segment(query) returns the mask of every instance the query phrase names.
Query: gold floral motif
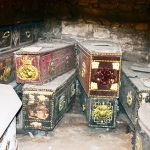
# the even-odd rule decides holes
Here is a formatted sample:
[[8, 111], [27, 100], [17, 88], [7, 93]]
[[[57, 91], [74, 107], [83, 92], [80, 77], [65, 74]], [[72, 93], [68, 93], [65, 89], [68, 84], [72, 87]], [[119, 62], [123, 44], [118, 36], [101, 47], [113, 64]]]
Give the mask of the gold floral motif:
[[[118, 89], [118, 84], [116, 83], [114, 84], [112, 84], [110, 90], [117, 91]], [[113, 78], [111, 81], [113, 82]]]
[[113, 67], [113, 69], [118, 70], [119, 70], [120, 64], [118, 63], [112, 63]]
[[113, 112], [113, 108], [109, 102], [97, 102], [94, 106], [94, 108], [92, 112], [92, 115], [94, 122], [107, 123], [111, 121], [112, 119]]
[[91, 87], [90, 88], [91, 90], [95, 90], [98, 89], [98, 84], [94, 82], [91, 82]]
[[92, 62], [92, 69], [98, 69], [99, 67], [100, 62]]
[[37, 68], [32, 65], [23, 65], [17, 69], [17, 74], [18, 78], [20, 78], [22, 80], [28, 80], [28, 81], [32, 80], [36, 80], [37, 79], [39, 74]]
[[49, 65], [49, 74], [53, 74], [55, 71], [55, 66], [54, 61], [51, 61]]
[[132, 100], [133, 102], [132, 97], [132, 92], [130, 90], [127, 95], [127, 102], [128, 106], [131, 106], [132, 104]]
[[9, 77], [10, 79], [11, 71], [11, 67], [7, 66], [9, 67], [6, 67], [3, 74], [3, 77], [6, 81]]
[[64, 108], [65, 104], [65, 97], [66, 96], [62, 95], [59, 100], [59, 111], [60, 111]]
[[136, 145], [135, 143], [136, 150], [142, 150], [142, 143], [140, 135], [137, 133], [136, 134]]

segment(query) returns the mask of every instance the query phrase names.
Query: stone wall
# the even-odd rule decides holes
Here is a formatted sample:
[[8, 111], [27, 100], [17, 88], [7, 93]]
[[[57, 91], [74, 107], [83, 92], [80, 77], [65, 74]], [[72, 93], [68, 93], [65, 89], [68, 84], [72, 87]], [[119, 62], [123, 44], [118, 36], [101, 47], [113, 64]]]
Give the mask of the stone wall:
[[114, 41], [120, 43], [123, 53], [123, 58], [124, 60], [128, 60], [136, 62], [145, 62], [150, 63], [150, 28], [149, 24], [145, 23], [127, 23], [111, 22], [107, 20], [96, 21], [86, 20], [81, 19], [73, 22], [69, 21], [62, 21], [50, 20], [46, 22], [45, 27], [45, 32], [47, 37], [52, 38], [63, 38], [80, 40], [91, 39], [109, 39]]

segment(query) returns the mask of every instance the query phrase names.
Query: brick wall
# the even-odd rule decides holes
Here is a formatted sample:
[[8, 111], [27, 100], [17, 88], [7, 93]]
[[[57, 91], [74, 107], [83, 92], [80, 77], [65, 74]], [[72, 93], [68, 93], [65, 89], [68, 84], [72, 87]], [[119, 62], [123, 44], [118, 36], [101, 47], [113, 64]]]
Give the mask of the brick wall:
[[20, 22], [25, 22], [29, 21], [42, 19], [46, 17], [48, 18], [54, 16], [54, 17], [58, 16], [62, 18], [75, 19], [83, 17], [84, 18], [98, 19], [99, 18], [107, 19], [112, 21], [133, 22], [146, 22], [150, 21], [150, 0], [60, 0], [31, 0], [1, 0], [0, 3], [0, 25], [12, 24]]

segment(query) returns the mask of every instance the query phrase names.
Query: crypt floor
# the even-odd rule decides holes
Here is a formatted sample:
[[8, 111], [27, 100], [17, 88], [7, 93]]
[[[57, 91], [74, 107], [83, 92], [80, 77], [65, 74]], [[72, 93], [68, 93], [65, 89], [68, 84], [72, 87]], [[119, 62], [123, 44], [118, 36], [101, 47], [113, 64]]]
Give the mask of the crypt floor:
[[64, 116], [57, 126], [56, 126], [54, 130], [43, 136], [41, 131], [39, 134], [33, 135], [29, 134], [25, 135], [18, 134], [17, 137], [18, 142], [19, 150], [29, 150], [33, 149], [40, 150], [132, 150], [131, 140], [132, 136], [132, 135], [128, 130], [128, 126], [125, 115], [124, 113], [119, 113], [119, 115], [117, 119], [117, 126], [115, 129], [107, 130], [109, 129], [99, 128], [91, 128], [87, 126], [87, 121], [86, 123], [85, 116], [81, 113], [80, 109], [76, 109], [76, 108], [77, 103], [70, 112], [65, 114]]

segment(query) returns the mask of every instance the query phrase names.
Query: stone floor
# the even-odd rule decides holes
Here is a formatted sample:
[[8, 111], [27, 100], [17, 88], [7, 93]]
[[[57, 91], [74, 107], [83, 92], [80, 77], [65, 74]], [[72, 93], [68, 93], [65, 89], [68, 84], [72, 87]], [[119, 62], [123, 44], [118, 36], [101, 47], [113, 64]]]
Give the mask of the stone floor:
[[34, 149], [39, 150], [132, 150], [131, 139], [132, 136], [131, 133], [127, 132], [128, 126], [125, 120], [125, 115], [120, 113], [117, 120], [117, 125], [116, 129], [112, 129], [110, 130], [103, 128], [91, 128], [87, 126], [87, 121], [86, 123], [85, 117], [82, 113], [78, 113], [74, 108], [71, 112], [65, 114], [61, 121], [59, 123], [55, 128], [54, 130], [50, 132], [46, 135], [42, 135], [43, 131], [35, 135], [29, 133], [26, 135], [17, 135], [18, 144], [19, 148], [18, 150], [30, 150]]

